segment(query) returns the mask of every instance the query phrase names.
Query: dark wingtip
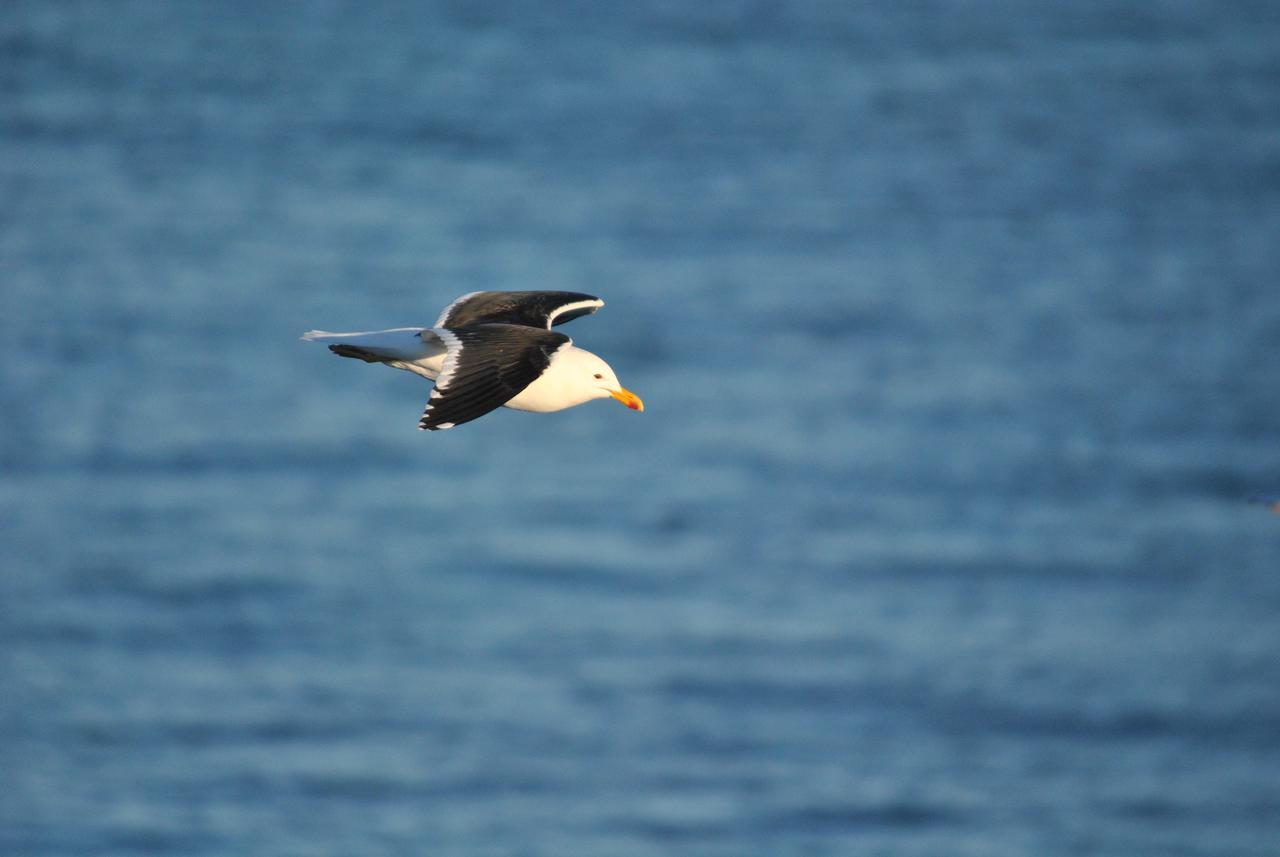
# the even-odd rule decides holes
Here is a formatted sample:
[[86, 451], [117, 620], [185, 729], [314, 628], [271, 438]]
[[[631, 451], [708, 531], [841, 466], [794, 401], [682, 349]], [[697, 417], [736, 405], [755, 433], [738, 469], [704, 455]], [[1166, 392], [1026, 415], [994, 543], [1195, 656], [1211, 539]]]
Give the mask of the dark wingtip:
[[350, 358], [359, 359], [365, 362], [372, 363], [379, 362], [379, 358], [375, 355], [364, 349], [344, 343], [335, 343], [328, 346], [330, 351], [339, 356]]

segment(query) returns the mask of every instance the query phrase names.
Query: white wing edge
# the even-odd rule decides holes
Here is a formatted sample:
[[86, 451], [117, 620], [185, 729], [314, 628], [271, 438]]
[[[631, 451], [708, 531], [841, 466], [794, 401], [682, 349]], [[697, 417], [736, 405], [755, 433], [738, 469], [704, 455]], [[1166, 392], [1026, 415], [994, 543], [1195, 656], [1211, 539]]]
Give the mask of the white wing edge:
[[597, 310], [604, 306], [604, 301], [600, 299], [594, 299], [583, 301], [573, 302], [562, 305], [553, 312], [548, 315], [547, 322], [547, 329], [550, 330], [553, 326], [556, 318], [566, 312], [580, 309], [591, 308]]

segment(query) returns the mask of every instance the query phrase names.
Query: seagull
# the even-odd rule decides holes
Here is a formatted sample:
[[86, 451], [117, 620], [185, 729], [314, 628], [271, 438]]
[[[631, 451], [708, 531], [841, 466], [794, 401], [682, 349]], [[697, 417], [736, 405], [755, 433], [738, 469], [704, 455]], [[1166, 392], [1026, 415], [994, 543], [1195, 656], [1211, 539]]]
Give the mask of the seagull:
[[418, 426], [422, 430], [444, 430], [466, 423], [502, 406], [518, 410], [545, 413], [571, 408], [596, 398], [614, 398], [632, 410], [644, 411], [643, 400], [622, 386], [608, 363], [593, 353], [575, 346], [569, 337], [550, 328], [596, 311], [605, 304], [600, 298], [582, 293], [558, 291], [481, 291], [464, 294], [446, 307], [432, 327], [346, 333], [311, 330], [301, 339], [324, 343], [337, 355], [409, 371], [436, 382]]

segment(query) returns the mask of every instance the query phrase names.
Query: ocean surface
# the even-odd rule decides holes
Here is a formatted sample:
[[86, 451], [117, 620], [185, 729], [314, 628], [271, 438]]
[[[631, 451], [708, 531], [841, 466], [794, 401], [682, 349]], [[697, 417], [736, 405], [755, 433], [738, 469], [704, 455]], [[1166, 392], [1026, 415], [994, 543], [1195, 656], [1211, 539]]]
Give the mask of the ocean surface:
[[[1112, 2], [160, 3], [7, 1], [0, 16], [0, 855], [212, 855], [685, 855], [1260, 856], [1280, 854], [1280, 517], [1248, 497], [1280, 494], [1280, 19], [1274, 2]], [[429, 324], [457, 294], [480, 289], [569, 289], [603, 296], [606, 308], [561, 329], [604, 357], [648, 405], [641, 415], [604, 401], [545, 417], [503, 410], [449, 432], [415, 430], [430, 386], [410, 374], [335, 358], [300, 333]]]

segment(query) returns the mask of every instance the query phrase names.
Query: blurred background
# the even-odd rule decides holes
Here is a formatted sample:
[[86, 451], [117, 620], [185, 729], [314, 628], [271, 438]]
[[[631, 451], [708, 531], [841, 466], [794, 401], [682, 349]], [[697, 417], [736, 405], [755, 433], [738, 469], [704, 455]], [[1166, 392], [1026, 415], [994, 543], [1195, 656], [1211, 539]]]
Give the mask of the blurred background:
[[[0, 853], [16, 855], [982, 855], [1272, 855], [1280, 836], [1280, 518], [1246, 498], [1280, 489], [1280, 19], [1273, 2], [547, 3], [8, 2], [0, 13], [0, 334]], [[430, 387], [412, 375], [335, 358], [299, 333], [429, 324], [454, 296], [478, 289], [570, 289], [604, 296], [608, 307], [563, 329], [607, 360], [648, 405], [640, 415], [603, 401], [548, 417], [501, 411], [448, 433], [415, 430]]]

